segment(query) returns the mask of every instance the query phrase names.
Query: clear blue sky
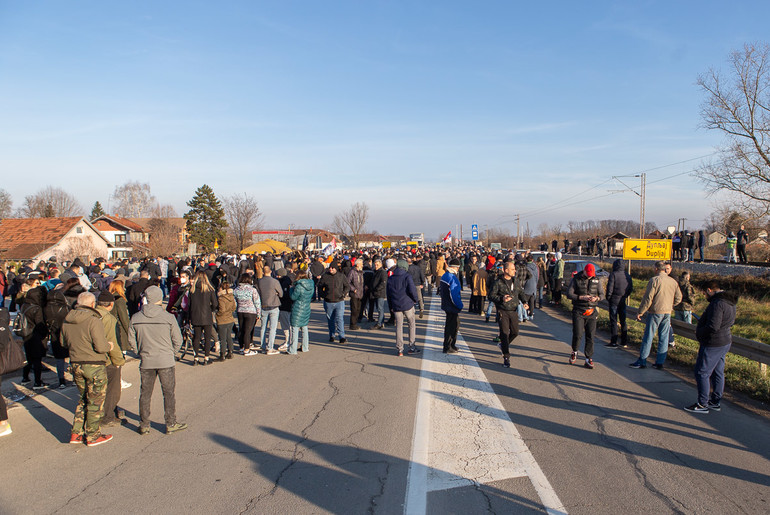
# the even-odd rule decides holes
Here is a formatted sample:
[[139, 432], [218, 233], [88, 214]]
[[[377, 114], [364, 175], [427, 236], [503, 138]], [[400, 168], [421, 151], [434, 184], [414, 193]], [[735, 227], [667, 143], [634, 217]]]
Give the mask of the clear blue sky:
[[[638, 219], [639, 199], [631, 192], [596, 198], [623, 187], [606, 179], [710, 154], [721, 137], [698, 127], [701, 96], [694, 82], [708, 67], [723, 67], [730, 51], [767, 36], [770, 3], [751, 1], [522, 2], [506, 1], [180, 1], [112, 2], [0, 0], [0, 180], [18, 205], [23, 197], [50, 183], [75, 193], [86, 210], [98, 199], [106, 206], [115, 186], [131, 179], [150, 183], [157, 198], [183, 212], [196, 187], [207, 182], [220, 197], [244, 191], [257, 197], [268, 226], [327, 226], [335, 213], [360, 200], [370, 205], [372, 228], [384, 233], [425, 232], [428, 237], [474, 223], [512, 228], [510, 214], [527, 212], [530, 226], [593, 218]], [[682, 217], [701, 221], [713, 209], [701, 186], [689, 174], [648, 186], [647, 218], [664, 227]], [[649, 172], [650, 182], [692, 169], [697, 161]], [[566, 203], [586, 200], [557, 210], [543, 209], [599, 184], [597, 188]]]

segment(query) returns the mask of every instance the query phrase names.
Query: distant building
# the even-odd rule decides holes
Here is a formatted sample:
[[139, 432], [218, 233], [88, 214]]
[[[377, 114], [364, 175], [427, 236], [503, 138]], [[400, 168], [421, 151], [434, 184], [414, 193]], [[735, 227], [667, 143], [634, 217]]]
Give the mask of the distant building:
[[93, 224], [106, 238], [112, 245], [108, 259], [120, 259], [138, 255], [144, 256], [149, 254], [149, 235], [141, 225], [129, 219], [119, 217], [115, 215], [103, 215], [93, 220]]
[[307, 251], [313, 251], [320, 250], [335, 240], [338, 245], [341, 244], [341, 239], [336, 235], [328, 231], [321, 229], [309, 229], [271, 230], [252, 231], [252, 242], [256, 243], [267, 240], [273, 240], [285, 243], [291, 248], [301, 250], [306, 234], [307, 236]]
[[706, 242], [706, 246], [709, 247], [720, 245], [726, 243], [728, 237], [724, 233], [718, 232], [713, 232], [707, 235]]
[[52, 217], [50, 218], [21, 218], [0, 220], [0, 260], [27, 260], [38, 261], [53, 258], [60, 262], [78, 257], [87, 262], [99, 257], [108, 258], [110, 242], [93, 224], [83, 217]]

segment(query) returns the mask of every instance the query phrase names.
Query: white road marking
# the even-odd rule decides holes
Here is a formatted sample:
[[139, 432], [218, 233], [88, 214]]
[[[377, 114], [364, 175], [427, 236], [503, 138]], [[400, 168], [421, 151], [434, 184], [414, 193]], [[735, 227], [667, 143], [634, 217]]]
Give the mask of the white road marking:
[[422, 357], [422, 364], [405, 505], [405, 514], [422, 515], [427, 512], [427, 493], [465, 486], [527, 476], [533, 485], [546, 511], [551, 515], [566, 514], [566, 510], [526, 445], [463, 339], [458, 335], [459, 354], [443, 354], [443, 317], [438, 296], [433, 296], [431, 302], [430, 315]]

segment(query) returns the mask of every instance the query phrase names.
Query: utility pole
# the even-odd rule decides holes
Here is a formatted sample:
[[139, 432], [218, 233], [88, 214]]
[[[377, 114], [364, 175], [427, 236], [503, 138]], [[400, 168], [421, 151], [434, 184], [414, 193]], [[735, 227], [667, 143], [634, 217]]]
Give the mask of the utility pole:
[[460, 243], [462, 243], [463, 239], [463, 228], [461, 223], [460, 225]]
[[639, 197], [641, 197], [641, 207], [639, 211], [639, 238], [644, 238], [644, 205], [646, 193], [647, 185], [647, 173], [641, 174], [642, 180], [642, 185], [639, 191]]
[[520, 225], [520, 215], [516, 213], [515, 218], [516, 216], [517, 232], [517, 250], [522, 247], [521, 246]]

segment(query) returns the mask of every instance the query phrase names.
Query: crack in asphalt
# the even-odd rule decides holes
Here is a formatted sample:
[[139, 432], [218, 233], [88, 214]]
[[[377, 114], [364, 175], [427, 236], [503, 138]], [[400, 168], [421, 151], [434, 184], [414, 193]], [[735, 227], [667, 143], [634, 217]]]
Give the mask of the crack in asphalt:
[[678, 506], [685, 507], [685, 505], [676, 499], [671, 498], [656, 488], [648, 477], [647, 473], [643, 470], [641, 462], [635, 454], [626, 446], [614, 440], [607, 430], [605, 424], [606, 420], [610, 420], [613, 418], [605, 412], [603, 415], [596, 417], [593, 421], [597, 428], [598, 434], [600, 438], [608, 448], [612, 448], [621, 453], [632, 467], [635, 473], [642, 481], [645, 488], [659, 499], [675, 513], [684, 515], [686, 512], [681, 510]]

